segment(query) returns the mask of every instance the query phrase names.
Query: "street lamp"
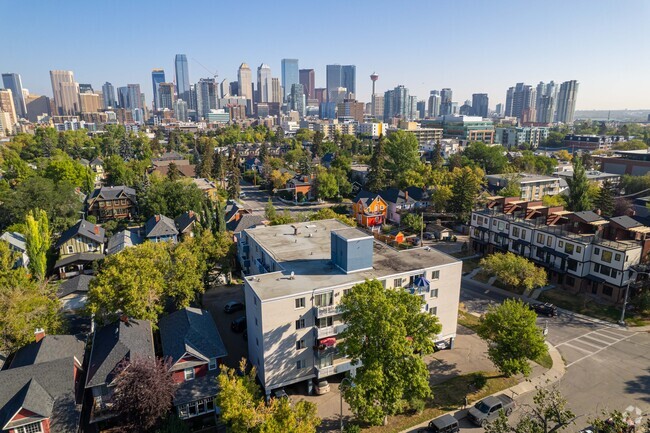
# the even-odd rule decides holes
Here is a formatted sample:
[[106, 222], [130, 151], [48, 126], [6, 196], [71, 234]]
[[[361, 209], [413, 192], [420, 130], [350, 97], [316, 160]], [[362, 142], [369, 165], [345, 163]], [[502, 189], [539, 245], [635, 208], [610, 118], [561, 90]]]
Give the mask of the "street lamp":
[[340, 433], [343, 433], [344, 429], [343, 418], [343, 392], [342, 394], [343, 387], [346, 381], [347, 381], [350, 387], [354, 387], [355, 385], [350, 377], [345, 377], [341, 382], [339, 387], [340, 397]]
[[[641, 272], [633, 270], [632, 271], [632, 275], [628, 280], [625, 293], [623, 307], [621, 313], [621, 317], [619, 321], [619, 325], [624, 326], [625, 326], [625, 316], [629, 293], [630, 285], [633, 279], [636, 280], [636, 278], [639, 274], [650, 275], [650, 273], [646, 272]], [[634, 278], [631, 277], [633, 276]]]

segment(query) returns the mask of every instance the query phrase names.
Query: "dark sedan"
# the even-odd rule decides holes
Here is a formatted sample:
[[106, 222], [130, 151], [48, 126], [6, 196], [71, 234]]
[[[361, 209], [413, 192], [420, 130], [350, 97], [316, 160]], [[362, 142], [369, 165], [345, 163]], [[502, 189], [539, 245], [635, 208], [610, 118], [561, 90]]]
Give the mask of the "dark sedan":
[[224, 307], [224, 312], [227, 313], [232, 313], [234, 312], [243, 310], [245, 306], [242, 302], [236, 301], [229, 301]]
[[245, 330], [246, 330], [247, 326], [246, 322], [246, 318], [245, 316], [241, 316], [231, 322], [231, 330], [234, 332], [241, 332]]
[[542, 315], [550, 317], [554, 317], [558, 315], [558, 311], [556, 306], [550, 303], [534, 303], [530, 304], [530, 308], [535, 311], [538, 315]]

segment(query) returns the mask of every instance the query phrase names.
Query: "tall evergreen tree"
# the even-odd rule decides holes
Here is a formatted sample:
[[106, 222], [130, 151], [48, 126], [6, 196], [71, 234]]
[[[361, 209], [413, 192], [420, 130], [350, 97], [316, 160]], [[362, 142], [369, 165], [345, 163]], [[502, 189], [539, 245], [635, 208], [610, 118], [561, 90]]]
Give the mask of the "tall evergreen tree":
[[197, 168], [197, 173], [200, 177], [207, 178], [212, 177], [214, 161], [214, 145], [210, 138], [202, 140], [199, 151], [201, 155], [201, 160], [199, 165]]
[[441, 140], [438, 140], [435, 145], [433, 151], [431, 162], [431, 165], [433, 169], [441, 169], [444, 163], [444, 159], [442, 155], [442, 147], [440, 141]]
[[259, 160], [263, 163], [265, 162], [268, 157], [268, 146], [266, 142], [263, 142], [260, 148], [259, 155]]
[[218, 181], [223, 181], [225, 171], [223, 155], [219, 151], [215, 152], [213, 157], [212, 174], [212, 178]]
[[580, 156], [576, 156], [573, 161], [574, 172], [572, 177], [567, 179], [567, 183], [569, 187], [569, 194], [567, 198], [567, 206], [570, 211], [577, 212], [589, 210], [591, 209], [591, 203], [588, 195], [589, 185], [584, 165]]
[[368, 172], [367, 182], [366, 186], [370, 191], [377, 192], [383, 189], [387, 186], [387, 182], [385, 166], [386, 153], [385, 152], [385, 140], [383, 136], [379, 138], [370, 161], [370, 166]]
[[612, 186], [609, 181], [605, 181], [599, 191], [595, 199], [594, 204], [595, 208], [600, 209], [602, 215], [608, 216], [612, 216], [614, 212], [615, 208], [615, 204], [614, 197], [612, 190]]
[[314, 134], [312, 144], [312, 153], [315, 157], [319, 157], [322, 156], [322, 146], [324, 138], [324, 134], [320, 131], [316, 131]]
[[226, 224], [225, 219], [224, 208], [219, 201], [216, 204], [216, 224], [217, 232], [222, 233], [226, 231]]
[[452, 176], [452, 198], [447, 207], [448, 210], [456, 214], [457, 218], [462, 221], [468, 221], [475, 204], [482, 185], [484, 175], [482, 169], [477, 169], [473, 170], [469, 167], [455, 168], [451, 174]]
[[167, 178], [171, 181], [175, 181], [181, 178], [183, 175], [179, 168], [178, 167], [175, 163], [171, 162], [168, 167]]
[[231, 169], [228, 175], [228, 184], [227, 191], [229, 199], [234, 199], [238, 198], [240, 191], [240, 184], [241, 174], [239, 168], [235, 164]]
[[45, 279], [47, 268], [47, 254], [51, 245], [51, 234], [49, 226], [49, 221], [45, 210], [34, 209], [27, 214], [25, 227], [26, 229], [26, 248], [28, 256], [30, 260], [29, 267], [33, 274], [39, 281]]

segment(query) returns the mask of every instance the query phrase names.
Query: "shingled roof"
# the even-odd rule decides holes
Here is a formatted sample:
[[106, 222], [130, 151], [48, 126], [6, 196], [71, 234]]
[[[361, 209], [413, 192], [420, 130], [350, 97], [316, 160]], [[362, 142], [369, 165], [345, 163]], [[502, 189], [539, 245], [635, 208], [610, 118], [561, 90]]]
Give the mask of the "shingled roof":
[[77, 336], [69, 335], [47, 335], [39, 341], [31, 343], [17, 351], [11, 363], [10, 368], [15, 368], [29, 365], [42, 363], [70, 357], [75, 357], [78, 361], [80, 366], [83, 362], [83, 358], [85, 342]]
[[72, 293], [79, 292], [88, 292], [90, 282], [95, 278], [94, 276], [81, 274], [64, 281], [60, 283], [59, 287], [57, 291], [57, 297], [60, 298], [64, 297]]
[[106, 200], [112, 200], [118, 198], [123, 194], [134, 202], [136, 201], [136, 193], [134, 189], [126, 186], [105, 186], [94, 190], [89, 200], [89, 201], [93, 201], [99, 197], [100, 197]]
[[226, 230], [234, 233], [238, 233], [246, 229], [254, 227], [261, 224], [265, 221], [265, 215], [244, 214], [237, 220], [233, 220], [226, 223]]
[[204, 310], [188, 307], [161, 318], [159, 325], [163, 353], [165, 357], [171, 357], [174, 364], [187, 353], [206, 360], [227, 356], [227, 351], [210, 313]]
[[165, 236], [178, 235], [178, 231], [175, 225], [175, 222], [170, 218], [163, 215], [154, 215], [146, 222], [145, 227], [145, 237], [148, 238], [160, 237]]
[[364, 205], [365, 206], [369, 206], [372, 202], [379, 194], [374, 193], [366, 190], [361, 190], [357, 195], [354, 200], [355, 203], [357, 203], [361, 200]]
[[88, 370], [86, 382], [86, 388], [100, 386], [111, 382], [116, 369], [123, 360], [138, 357], [154, 358], [153, 338], [150, 321], [131, 319], [127, 321], [118, 320], [97, 330], [93, 338], [93, 346], [88, 365]]
[[81, 218], [77, 223], [65, 231], [61, 236], [56, 245], [57, 248], [76, 236], [80, 236], [101, 244], [105, 241], [105, 230], [98, 225], [89, 222]]

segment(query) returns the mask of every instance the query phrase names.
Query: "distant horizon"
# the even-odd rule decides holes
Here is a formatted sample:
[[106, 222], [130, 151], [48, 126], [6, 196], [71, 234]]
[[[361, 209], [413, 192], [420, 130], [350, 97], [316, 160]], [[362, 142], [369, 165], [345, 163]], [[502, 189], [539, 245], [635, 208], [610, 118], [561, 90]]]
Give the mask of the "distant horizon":
[[[261, 62], [270, 65], [273, 77], [281, 77], [280, 59], [297, 58], [301, 69], [315, 69], [316, 87], [325, 87], [325, 64], [356, 64], [357, 99], [369, 103], [371, 90], [370, 74], [376, 71], [378, 95], [403, 83], [418, 100], [427, 100], [431, 90], [452, 88], [454, 101], [461, 105], [475, 93], [488, 93], [490, 109], [505, 103], [506, 90], [520, 81], [533, 86], [540, 82], [577, 80], [580, 84], [575, 110], [646, 110], [632, 107], [648, 106], [650, 57], [642, 55], [650, 38], [650, 2], [639, 0], [620, 2], [612, 0], [549, 0], [526, 3], [510, 0], [492, 3], [463, 0], [452, 2], [433, 2], [418, 0], [398, 5], [386, 0], [348, 2], [344, 5], [307, 5], [295, 0], [282, 1], [274, 4], [253, 0], [243, 9], [236, 4], [213, 5], [206, 1], [186, 0], [181, 10], [169, 0], [124, 3], [115, 0], [99, 3], [71, 0], [64, 5], [53, 2], [11, 2], [2, 9], [13, 19], [3, 22], [6, 35], [21, 35], [0, 46], [1, 71], [21, 74], [23, 86], [35, 94], [52, 96], [49, 70], [72, 70], [78, 83], [88, 83], [98, 90], [106, 80], [116, 87], [139, 83], [149, 106], [152, 100], [151, 70], [164, 68], [167, 82], [174, 80], [174, 54], [187, 54], [191, 84], [218, 73], [218, 80], [236, 81], [238, 65], [246, 61], [254, 72]], [[69, 11], [83, 10], [83, 19]], [[26, 22], [39, 23], [24, 31]]]

